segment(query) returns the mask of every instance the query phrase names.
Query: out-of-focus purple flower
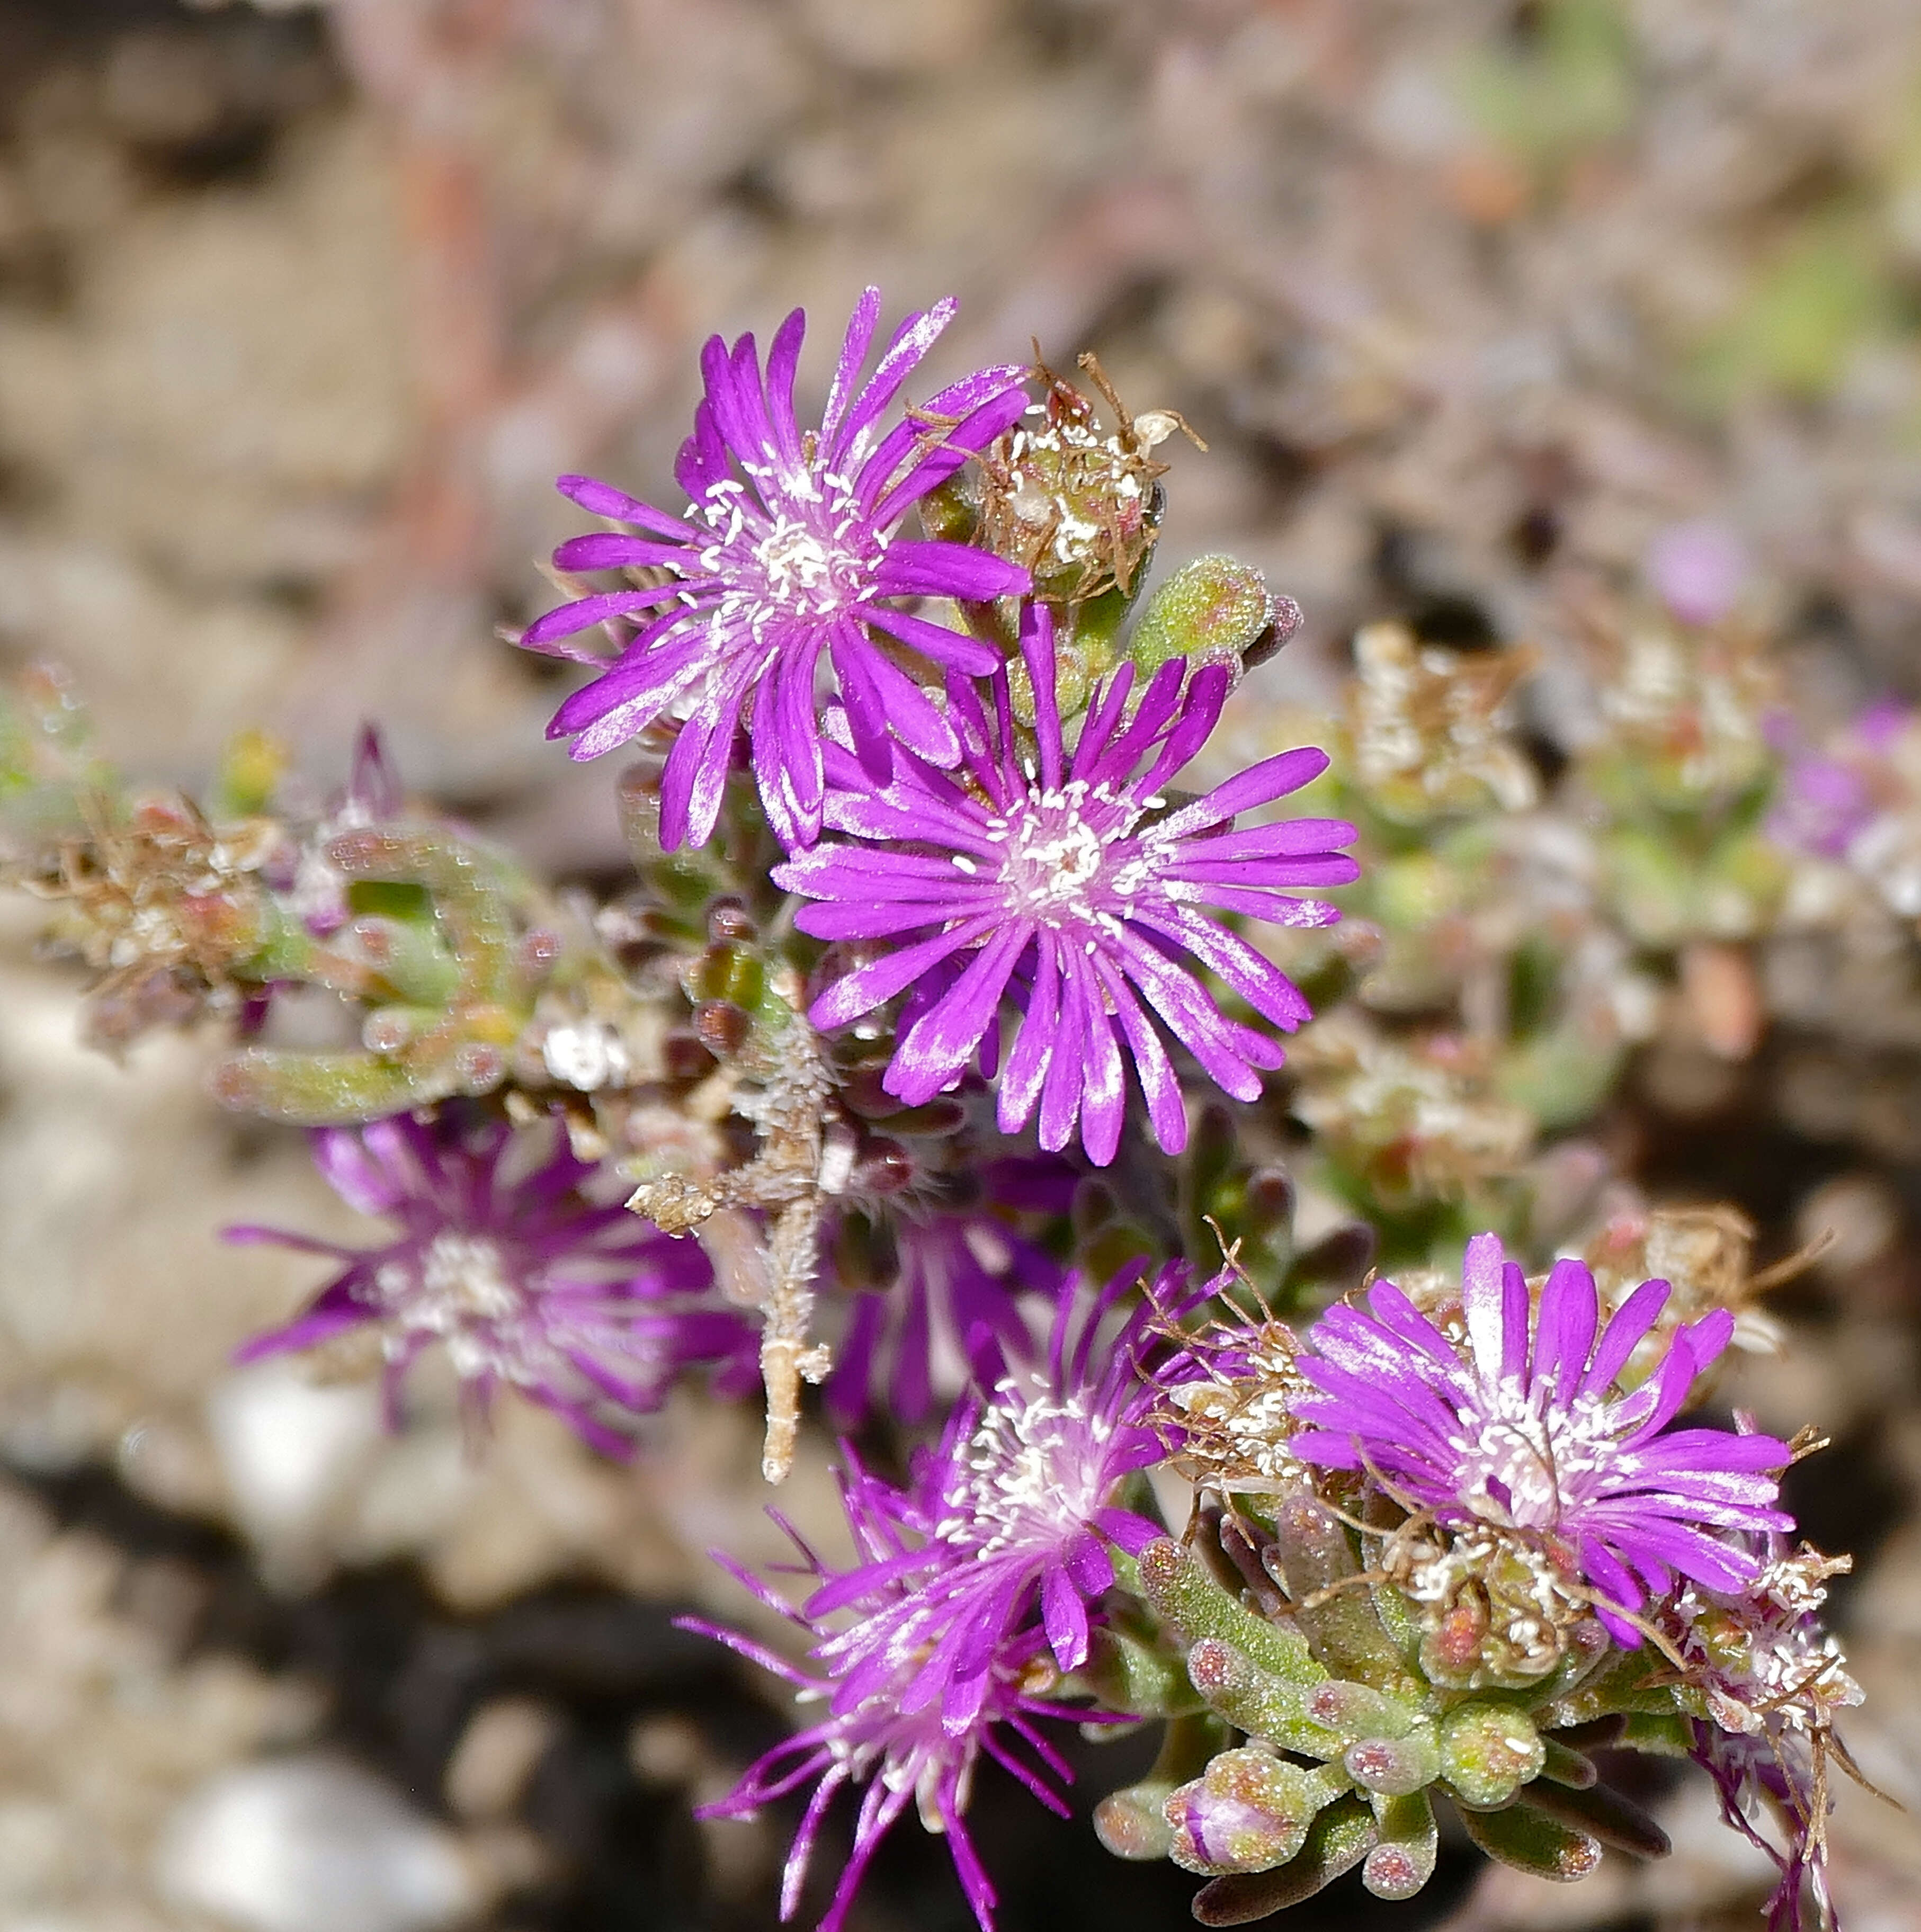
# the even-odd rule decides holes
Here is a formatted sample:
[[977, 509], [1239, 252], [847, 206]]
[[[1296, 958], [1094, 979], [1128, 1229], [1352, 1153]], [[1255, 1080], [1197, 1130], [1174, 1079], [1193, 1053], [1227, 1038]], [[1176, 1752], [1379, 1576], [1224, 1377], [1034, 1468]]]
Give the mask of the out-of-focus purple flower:
[[1037, 763], [1022, 751], [1004, 670], [994, 674], [991, 718], [971, 683], [949, 679], [949, 712], [965, 748], [963, 770], [951, 777], [905, 749], [881, 784], [849, 753], [830, 745], [825, 824], [847, 838], [797, 856], [774, 870], [775, 881], [815, 901], [796, 915], [800, 929], [824, 939], [884, 944], [889, 949], [829, 986], [811, 1009], [816, 1025], [837, 1028], [911, 988], [915, 994], [884, 1084], [910, 1106], [924, 1102], [957, 1078], [991, 1034], [1004, 995], [1016, 986], [1022, 1015], [1001, 1075], [998, 1115], [1003, 1131], [1015, 1132], [1038, 1109], [1040, 1144], [1061, 1149], [1076, 1130], [1094, 1162], [1111, 1162], [1121, 1133], [1130, 1060], [1160, 1145], [1171, 1153], [1184, 1146], [1187, 1124], [1179, 1080], [1151, 1016], [1157, 1016], [1226, 1092], [1250, 1101], [1283, 1057], [1271, 1035], [1226, 1018], [1179, 956], [1187, 953], [1214, 971], [1271, 1026], [1291, 1031], [1311, 1016], [1307, 1002], [1283, 974], [1203, 907], [1289, 926], [1322, 926], [1339, 916], [1333, 906], [1289, 896], [1287, 888], [1343, 885], [1358, 876], [1355, 861], [1334, 849], [1355, 836], [1344, 822], [1304, 818], [1232, 830], [1234, 818], [1297, 790], [1326, 769], [1326, 754], [1309, 747], [1268, 758], [1193, 802], [1171, 808], [1160, 790], [1199, 752], [1229, 688], [1226, 670], [1172, 661], [1154, 674], [1130, 714], [1131, 664], [1096, 689], [1073, 752], [1065, 751], [1055, 694], [1052, 614], [1037, 603], [1024, 613], [1022, 648], [1035, 696]]
[[[1196, 1298], [1178, 1264], [1164, 1270], [1117, 1327], [1108, 1318], [1139, 1278], [1138, 1269], [1121, 1273], [1091, 1299], [1065, 1292], [1052, 1325], [1046, 1368], [1003, 1372], [990, 1393], [962, 1403], [934, 1449], [916, 1455], [908, 1489], [890, 1504], [897, 1521], [924, 1539], [890, 1558], [887, 1574], [912, 1587], [886, 1608], [870, 1612], [816, 1650], [835, 1672], [836, 1708], [853, 1709], [885, 1690], [905, 1715], [935, 1708], [950, 1731], [964, 1732], [993, 1691], [993, 1661], [1004, 1645], [1038, 1619], [1057, 1666], [1070, 1671], [1086, 1660], [1090, 1604], [1114, 1584], [1113, 1547], [1134, 1553], [1166, 1532], [1159, 1525], [1116, 1504], [1114, 1492], [1124, 1477], [1165, 1460], [1166, 1451], [1151, 1420], [1156, 1397], [1142, 1373], [1160, 1327]], [[851, 1608], [871, 1594], [872, 1577], [859, 1571], [826, 1585], [805, 1606], [812, 1618]]]
[[1846, 859], [1862, 832], [1886, 812], [1904, 788], [1889, 763], [1898, 743], [1914, 714], [1898, 700], [1883, 698], [1865, 708], [1822, 752], [1807, 748], [1793, 717], [1783, 712], [1767, 720], [1767, 736], [1784, 761], [1766, 828], [1770, 836], [1783, 846], [1816, 857]]
[[1841, 760], [1808, 753], [1792, 760], [1785, 768], [1767, 823], [1767, 832], [1778, 843], [1813, 856], [1838, 859], [1875, 814], [1871, 794], [1861, 774]]
[[1789, 1446], [1766, 1436], [1668, 1426], [1732, 1336], [1733, 1316], [1720, 1310], [1676, 1333], [1664, 1357], [1637, 1389], [1620, 1394], [1616, 1380], [1668, 1299], [1668, 1282], [1642, 1283], [1599, 1331], [1598, 1294], [1587, 1267], [1571, 1259], [1555, 1264], [1533, 1323], [1526, 1278], [1491, 1234], [1469, 1242], [1463, 1278], [1463, 1346], [1451, 1340], [1388, 1281], [1368, 1293], [1369, 1314], [1337, 1306], [1310, 1329], [1298, 1372], [1319, 1393], [1295, 1402], [1296, 1417], [1313, 1426], [1292, 1438], [1295, 1453], [1320, 1466], [1373, 1472], [1412, 1508], [1430, 1509], [1444, 1526], [1483, 1522], [1536, 1536], [1596, 1594], [1595, 1613], [1619, 1643], [1634, 1647], [1640, 1635], [1626, 1614], [1673, 1589], [1677, 1575], [1717, 1589], [1737, 1590], [1751, 1582], [1761, 1566], [1746, 1538], [1793, 1526], [1774, 1505]]
[[956, 1394], [979, 1357], [976, 1335], [1007, 1356], [1025, 1360], [1031, 1352], [1030, 1332], [1020, 1298], [1034, 1295], [1057, 1301], [1067, 1276], [1065, 1268], [1000, 1210], [1036, 1210], [1064, 1214], [1070, 1204], [1076, 1179], [1073, 1171], [1057, 1159], [1007, 1159], [986, 1162], [980, 1170], [982, 1199], [970, 1208], [945, 1210], [911, 1204], [896, 1211], [893, 1230], [899, 1261], [893, 1280], [880, 1288], [859, 1290], [821, 1395], [829, 1414], [842, 1429], [857, 1427], [876, 1406], [909, 1426], [921, 1424], [931, 1412], [943, 1372], [949, 1378], [944, 1395]]
[[483, 1423], [494, 1393], [504, 1383], [559, 1414], [591, 1446], [614, 1456], [629, 1454], [631, 1418], [658, 1407], [675, 1375], [694, 1362], [715, 1362], [730, 1390], [752, 1384], [755, 1337], [740, 1317], [706, 1298], [710, 1270], [697, 1243], [673, 1241], [619, 1205], [595, 1204], [580, 1192], [595, 1168], [574, 1156], [563, 1136], [545, 1158], [530, 1159], [528, 1138], [499, 1124], [398, 1116], [357, 1130], [320, 1129], [312, 1136], [315, 1162], [334, 1190], [357, 1210], [398, 1223], [393, 1238], [377, 1247], [357, 1250], [275, 1228], [242, 1225], [224, 1231], [233, 1242], [272, 1244], [329, 1256], [346, 1264], [296, 1319], [249, 1341], [236, 1354], [242, 1363], [368, 1330], [379, 1336], [391, 1426], [398, 1426], [401, 1384], [415, 1360], [436, 1343], [445, 1349], [473, 1420]]
[[1705, 627], [1718, 622], [1730, 612], [1746, 583], [1751, 566], [1748, 553], [1735, 532], [1724, 524], [1707, 519], [1673, 525], [1658, 533], [1649, 545], [1646, 561], [1648, 580], [1673, 615], [1684, 623]]
[[995, 662], [989, 648], [899, 608], [901, 600], [945, 596], [984, 602], [1026, 590], [1026, 572], [984, 551], [951, 542], [902, 539], [895, 530], [907, 510], [1013, 422], [1027, 406], [1022, 367], [983, 369], [941, 392], [890, 430], [883, 422], [900, 388], [954, 313], [951, 298], [903, 322], [863, 386], [859, 384], [880, 314], [880, 292], [869, 288], [854, 310], [819, 430], [800, 430], [793, 397], [805, 316], [797, 309], [776, 332], [763, 376], [753, 336], [709, 339], [701, 357], [706, 392], [675, 470], [689, 506], [676, 517], [586, 476], [562, 477], [559, 488], [585, 509], [641, 531], [582, 536], [561, 545], [555, 563], [565, 571], [639, 570], [658, 574], [658, 583], [590, 595], [546, 614], [526, 630], [521, 644], [599, 664], [602, 659], [564, 640], [614, 619], [643, 622], [617, 662], [561, 706], [548, 735], [573, 736], [575, 758], [600, 755], [664, 715], [683, 720], [662, 778], [661, 836], [665, 847], [704, 844], [716, 824], [738, 728], [746, 725], [759, 790], [771, 826], [790, 850], [810, 844], [819, 831], [822, 783], [815, 684], [824, 652], [858, 737], [871, 748], [891, 733], [936, 765], [956, 763], [960, 748], [941, 712], [872, 633], [878, 630], [947, 669], [980, 675]]
[[[820, 1932], [839, 1932], [880, 1841], [912, 1802], [925, 1829], [944, 1836], [963, 1892], [983, 1932], [992, 1932], [995, 1893], [965, 1826], [974, 1770], [983, 1754], [1003, 1766], [1052, 1811], [1067, 1815], [1060, 1788], [1072, 1780], [1068, 1766], [1036, 1729], [1036, 1719], [1085, 1719], [1097, 1714], [1052, 1702], [1036, 1692], [1047, 1673], [1034, 1668], [1045, 1640], [1032, 1630], [992, 1644], [980, 1661], [981, 1695], [965, 1724], [945, 1723], [938, 1706], [905, 1708], [901, 1694], [917, 1674], [913, 1656], [896, 1657], [867, 1694], [848, 1698], [828, 1613], [797, 1610], [760, 1581], [722, 1556], [716, 1558], [755, 1597], [817, 1639], [810, 1654], [822, 1667], [812, 1672], [797, 1667], [740, 1634], [692, 1618], [684, 1626], [715, 1638], [794, 1685], [801, 1702], [829, 1706], [827, 1714], [762, 1756], [726, 1798], [701, 1809], [702, 1817], [743, 1818], [809, 1782], [814, 1787], [785, 1864], [780, 1908], [783, 1922], [794, 1916], [820, 1824], [839, 1790], [864, 1786], [851, 1852], [820, 1925]], [[839, 1604], [833, 1622], [893, 1619], [913, 1597], [908, 1532], [900, 1518], [900, 1494], [856, 1467], [842, 1484], [844, 1504], [860, 1561], [850, 1571], [830, 1571], [789, 1528], [805, 1569]]]

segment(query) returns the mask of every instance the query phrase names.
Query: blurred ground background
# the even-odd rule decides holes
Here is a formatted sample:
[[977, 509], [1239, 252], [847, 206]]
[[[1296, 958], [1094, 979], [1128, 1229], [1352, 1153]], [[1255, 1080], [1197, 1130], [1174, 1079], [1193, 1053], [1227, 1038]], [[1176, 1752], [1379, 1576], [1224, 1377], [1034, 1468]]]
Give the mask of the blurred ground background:
[[[1557, 642], [1569, 585], [1634, 573], [1657, 530], [1712, 514], [1747, 542], [1811, 715], [1921, 688], [1921, 4], [1912, 0], [342, 0], [323, 8], [190, 8], [172, 0], [0, 0], [0, 661], [70, 664], [115, 759], [152, 779], [197, 783], [230, 733], [263, 723], [290, 740], [316, 785], [337, 782], [362, 718], [380, 718], [407, 780], [562, 873], [600, 877], [620, 862], [609, 769], [575, 767], [543, 740], [549, 668], [494, 640], [546, 600], [535, 561], [576, 520], [549, 485], [575, 466], [662, 492], [710, 329], [770, 328], [797, 302], [829, 332], [869, 280], [899, 310], [951, 290], [964, 302], [935, 369], [1094, 346], [1131, 402], [1180, 409], [1211, 450], [1178, 449], [1163, 562], [1231, 549], [1306, 607], [1309, 634], [1281, 662], [1289, 696], [1329, 690], [1355, 623], [1394, 614], [1439, 643]], [[0, 941], [0, 1932], [407, 1932], [770, 1926], [781, 1826], [699, 1828], [688, 1817], [781, 1723], [749, 1683], [668, 1622], [676, 1606], [740, 1610], [700, 1550], [764, 1551], [747, 1419], [677, 1408], [636, 1470], [611, 1471], [525, 1413], [476, 1467], [449, 1428], [383, 1441], [367, 1392], [224, 1368], [228, 1348], [313, 1286], [296, 1262], [215, 1242], [231, 1218], [331, 1225], [297, 1138], [220, 1114], [189, 1040], [151, 1040], [118, 1068], [75, 1045], [71, 974], [35, 961], [32, 909], [10, 907]], [[1850, 1238], [1787, 1304], [1794, 1346], [1738, 1392], [1771, 1424], [1817, 1416], [1838, 1441], [1800, 1498], [1811, 1534], [1862, 1558], [1841, 1612], [1871, 1704], [1852, 1735], [1869, 1772], [1897, 1792], [1921, 1790], [1921, 1534], [1909, 1515], [1921, 1447], [1912, 1232], [1921, 1184], [1913, 1042], [1868, 1054], [1874, 1124], [1783, 1125], [1760, 1106], [1648, 1125], [1650, 1178], [1744, 1204], [1778, 1254], [1820, 1202], [1851, 1204]], [[1745, 1927], [1766, 1884], [1694, 1790], [1670, 1800], [1676, 1857], [1553, 1895], [1451, 1866], [1417, 1905], [1382, 1909], [1345, 1886], [1295, 1924]], [[1190, 1881], [1115, 1864], [990, 1780], [978, 1804], [1007, 1928], [1177, 1926]], [[1913, 1817], [1850, 1797], [1837, 1821], [1837, 1887], [1859, 1932], [1921, 1924], [1921, 1841]], [[891, 1846], [857, 1919], [867, 1929], [963, 1923], [938, 1844]], [[818, 1459], [796, 1479], [803, 1517], [827, 1494]], [[1089, 1798], [1127, 1774], [1096, 1762]]]

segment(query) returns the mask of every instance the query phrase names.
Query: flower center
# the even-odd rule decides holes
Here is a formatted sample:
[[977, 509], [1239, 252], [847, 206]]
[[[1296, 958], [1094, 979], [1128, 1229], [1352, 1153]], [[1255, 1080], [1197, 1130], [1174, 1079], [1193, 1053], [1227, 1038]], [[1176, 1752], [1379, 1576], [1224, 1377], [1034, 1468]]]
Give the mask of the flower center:
[[1484, 1518], [1518, 1528], [1550, 1529], [1559, 1525], [1568, 1499], [1579, 1493], [1583, 1479], [1601, 1467], [1607, 1436], [1607, 1406], [1590, 1398], [1541, 1413], [1519, 1394], [1482, 1418], [1468, 1419], [1475, 1432], [1457, 1439], [1454, 1446], [1464, 1455], [1461, 1496]]
[[782, 602], [821, 610], [838, 608], [846, 601], [847, 559], [837, 555], [818, 534], [802, 522], [784, 518], [755, 546], [754, 556], [764, 578], [768, 596]]
[[875, 568], [887, 546], [887, 538], [863, 513], [851, 485], [838, 475], [790, 474], [758, 464], [748, 464], [754, 491], [733, 477], [716, 482], [689, 510], [714, 533], [700, 557], [701, 569], [720, 580], [723, 612], [731, 608], [756, 629], [770, 615], [818, 620], [839, 614], [872, 590]]
[[1033, 799], [1010, 826], [1001, 874], [1012, 909], [1022, 916], [1057, 928], [1094, 916], [1094, 891], [1107, 860], [1106, 845], [1115, 831], [1103, 837], [1085, 818], [1079, 806], [1088, 788], [1079, 782], [1062, 791], [1044, 793]]
[[392, 1309], [411, 1330], [449, 1336], [477, 1323], [506, 1319], [518, 1312], [521, 1300], [499, 1244], [485, 1238], [443, 1229], [411, 1263], [396, 1261], [384, 1264], [376, 1273], [376, 1284]]
[[1106, 1482], [1104, 1450], [1112, 1431], [1109, 1418], [1090, 1414], [1077, 1399], [1063, 1402], [1037, 1395], [1019, 1406], [1009, 1400], [1019, 1386], [1011, 1381], [1002, 1383], [968, 1447], [965, 1476], [947, 1494], [953, 1513], [938, 1526], [940, 1536], [969, 1548], [983, 1562], [1020, 1543], [1060, 1538], [1079, 1528], [1100, 1505]]

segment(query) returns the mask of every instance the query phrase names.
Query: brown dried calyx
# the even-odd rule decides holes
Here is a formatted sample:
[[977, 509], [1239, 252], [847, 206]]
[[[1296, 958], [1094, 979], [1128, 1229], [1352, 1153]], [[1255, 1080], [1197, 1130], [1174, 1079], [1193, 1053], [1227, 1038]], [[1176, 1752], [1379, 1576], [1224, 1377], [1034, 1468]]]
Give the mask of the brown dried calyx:
[[258, 951], [272, 922], [260, 872], [284, 844], [282, 829], [265, 818], [216, 827], [188, 800], [176, 796], [142, 799], [122, 814], [98, 796], [82, 802], [85, 832], [64, 841], [53, 854], [20, 880], [26, 890], [61, 907], [48, 938], [56, 946], [75, 952], [103, 976], [89, 995], [89, 1034], [101, 1046], [121, 1045], [151, 1026], [189, 1018], [209, 996], [227, 990], [237, 968]]
[[1078, 360], [1118, 425], [1111, 434], [1102, 432], [1094, 400], [1040, 362], [1037, 343], [1034, 377], [1047, 386], [1045, 400], [992, 446], [982, 460], [977, 536], [981, 545], [1028, 568], [1049, 601], [1080, 604], [1113, 589], [1130, 596], [1154, 547], [1162, 500], [1157, 480], [1169, 468], [1150, 453], [1178, 430], [1202, 450], [1207, 446], [1177, 412], [1159, 410], [1132, 416], [1091, 352]]

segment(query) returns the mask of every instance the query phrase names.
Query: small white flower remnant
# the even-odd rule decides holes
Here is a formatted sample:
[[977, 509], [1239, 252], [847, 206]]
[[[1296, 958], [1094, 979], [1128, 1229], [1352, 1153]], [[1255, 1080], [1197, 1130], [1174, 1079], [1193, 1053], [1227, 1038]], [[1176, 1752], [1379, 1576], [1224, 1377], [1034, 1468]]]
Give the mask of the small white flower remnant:
[[1288, 1445], [1300, 1425], [1292, 1417], [1292, 1404], [1312, 1390], [1295, 1367], [1298, 1342], [1286, 1324], [1271, 1320], [1253, 1329], [1225, 1328], [1217, 1338], [1203, 1338], [1194, 1354], [1208, 1371], [1204, 1378], [1177, 1383], [1166, 1391], [1181, 1438], [1178, 1463], [1198, 1486], [1225, 1496], [1289, 1494], [1309, 1480], [1309, 1472]]
[[1798, 1550], [1774, 1555], [1745, 1594], [1733, 1597], [1687, 1583], [1674, 1599], [1672, 1615], [1692, 1682], [1698, 1684], [1710, 1719], [1723, 1730], [1751, 1736], [1766, 1736], [1777, 1726], [1809, 1736], [1829, 1730], [1836, 1711], [1861, 1703], [1864, 1694], [1849, 1673], [1839, 1642], [1822, 1627], [1817, 1616], [1827, 1597], [1826, 1580], [1850, 1570], [1850, 1558], [1827, 1558], [1805, 1544]]

